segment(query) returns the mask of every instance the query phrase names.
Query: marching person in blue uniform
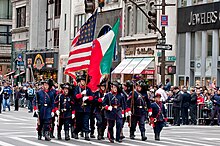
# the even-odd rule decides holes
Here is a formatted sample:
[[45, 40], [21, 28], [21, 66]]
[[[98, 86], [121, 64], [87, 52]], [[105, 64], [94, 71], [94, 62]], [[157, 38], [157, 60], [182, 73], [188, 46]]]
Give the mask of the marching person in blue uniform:
[[6, 110], [6, 106], [10, 112], [10, 97], [12, 93], [12, 92], [11, 88], [7, 82], [4, 83], [3, 92], [3, 110], [4, 112]]
[[[93, 102], [93, 98], [94, 100], [93, 94], [91, 90], [91, 89], [85, 84], [89, 83], [89, 79], [85, 79], [88, 77], [86, 75], [82, 75], [77, 79], [79, 83], [80, 82], [78, 86], [76, 86], [74, 94], [74, 103], [76, 114], [75, 112], [76, 118], [76, 122], [75, 135], [75, 139], [78, 139], [78, 133], [82, 131], [83, 132], [85, 132], [85, 140], [90, 140], [89, 135], [90, 130], [89, 127], [89, 122], [91, 110], [91, 105]], [[87, 83], [86, 82], [87, 80]]]
[[43, 83], [43, 89], [39, 90], [36, 94], [33, 101], [34, 105], [34, 117], [38, 117], [37, 132], [38, 130], [38, 140], [41, 140], [42, 136], [42, 130], [45, 135], [45, 139], [46, 141], [50, 141], [51, 122], [52, 116], [53, 118], [55, 114], [53, 110], [51, 109], [54, 109], [54, 100], [55, 92], [52, 88], [52, 82], [50, 79], [45, 82], [46, 81], [41, 82]]
[[107, 124], [107, 122], [104, 115], [104, 111], [105, 111], [102, 107], [102, 103], [106, 90], [106, 82], [104, 79], [100, 84], [99, 86], [98, 84], [99, 88], [94, 94], [94, 99], [95, 97], [94, 102], [95, 108], [93, 112], [95, 115], [97, 123], [96, 126], [97, 124], [97, 129], [98, 135], [97, 139], [99, 140], [104, 139], [104, 132], [106, 128]]
[[152, 111], [152, 115], [150, 117], [150, 123], [154, 130], [155, 138], [155, 140], [160, 140], [160, 134], [162, 130], [165, 125], [165, 123], [167, 120], [167, 116], [164, 104], [160, 101], [161, 95], [162, 94], [157, 93], [155, 96], [155, 102], [151, 104]]
[[[123, 85], [122, 93], [124, 96], [123, 95], [124, 99], [124, 102], [127, 103], [127, 101], [129, 98], [129, 96], [133, 88], [133, 82], [131, 80], [127, 80]], [[124, 114], [122, 128], [120, 135], [121, 140], [122, 139], [126, 138], [125, 137], [123, 133], [123, 128], [127, 118], [128, 119], [131, 117], [124, 115], [126, 114], [124, 111]]]
[[105, 107], [106, 111], [106, 115], [105, 115], [107, 120], [108, 126], [108, 138], [111, 143], [114, 143], [114, 139], [113, 130], [116, 122], [116, 142], [122, 142], [122, 140], [120, 138], [121, 129], [122, 129], [123, 118], [125, 107], [124, 98], [122, 93], [121, 92], [121, 84], [115, 81], [111, 83], [111, 91], [104, 96], [103, 105]]
[[71, 119], [75, 118], [74, 103], [73, 99], [70, 94], [69, 89], [70, 91], [71, 87], [69, 83], [64, 83], [66, 84], [62, 84], [61, 87], [63, 89], [63, 93], [60, 93], [55, 99], [55, 111], [58, 116], [57, 134], [58, 139], [61, 140], [61, 134], [62, 126], [64, 125], [65, 136], [65, 140], [70, 140], [69, 131], [70, 126], [71, 122]]
[[132, 91], [132, 94], [131, 92], [129, 98], [127, 101], [127, 106], [126, 113], [127, 116], [131, 116], [130, 125], [130, 139], [135, 139], [135, 137], [134, 133], [136, 130], [137, 123], [139, 123], [139, 128], [141, 132], [142, 141], [143, 141], [147, 140], [147, 137], [145, 135], [145, 125], [147, 110], [148, 109], [150, 115], [151, 111], [151, 107], [150, 109], [151, 104], [149, 99], [148, 98], [147, 91], [144, 90], [144, 89], [146, 85], [143, 80], [139, 80], [136, 84], [136, 91]]

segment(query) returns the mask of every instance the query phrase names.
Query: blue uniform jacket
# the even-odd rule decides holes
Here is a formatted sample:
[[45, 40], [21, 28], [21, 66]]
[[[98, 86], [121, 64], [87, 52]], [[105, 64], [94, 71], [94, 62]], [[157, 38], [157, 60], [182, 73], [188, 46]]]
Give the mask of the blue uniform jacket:
[[103, 106], [111, 106], [113, 107], [112, 111], [106, 110], [106, 112], [105, 117], [110, 120], [115, 120], [118, 118], [116, 117], [121, 118], [122, 118], [122, 110], [125, 110], [125, 103], [124, 98], [122, 93], [118, 93], [117, 95], [114, 95], [110, 92], [105, 95], [102, 105], [103, 103]]
[[[73, 98], [70, 96], [65, 96], [64, 94], [60, 94], [56, 96], [55, 101], [55, 109], [60, 111], [60, 117], [63, 118], [71, 118], [72, 114], [73, 109], [74, 111], [74, 105], [73, 107], [74, 103]], [[60, 103], [60, 107], [59, 109], [59, 105]]]
[[151, 108], [151, 104], [149, 98], [148, 100], [148, 96], [147, 93], [143, 92], [142, 93], [138, 93], [136, 90], [134, 93], [134, 105], [133, 105], [134, 107], [131, 106], [132, 97], [132, 93], [131, 91], [130, 96], [128, 100], [127, 101], [127, 108], [134, 108], [132, 109], [130, 110], [133, 110], [134, 109], [133, 114], [133, 115], [137, 116], [141, 116], [146, 115], [147, 111], [147, 109], [150, 109]]
[[[83, 89], [79, 86], [78, 85], [75, 89], [74, 94], [74, 99], [75, 103], [74, 101], [75, 111], [78, 112], [91, 112], [91, 106], [93, 101], [89, 101], [89, 100], [84, 101], [84, 104], [83, 101], [83, 97], [81, 98], [77, 98], [77, 95], [80, 94], [81, 94], [81, 92], [85, 89]], [[90, 88], [86, 87], [86, 96], [93, 96], [93, 94]]]
[[167, 119], [167, 114], [163, 103], [162, 102], [158, 103], [155, 102], [151, 104], [152, 112], [151, 118], [152, 117], [157, 119], [157, 121], [159, 121], [163, 122], [166, 117]]
[[95, 108], [94, 109], [94, 113], [96, 114], [100, 114], [102, 109], [102, 102], [98, 102], [99, 98], [103, 98], [104, 97], [104, 93], [99, 92], [101, 91], [96, 91], [94, 94], [94, 100], [93, 104]]
[[56, 91], [53, 89], [52, 89], [48, 92], [43, 91], [45, 90], [41, 90], [37, 92], [35, 97], [34, 98], [33, 102], [34, 104], [34, 108], [38, 108], [40, 119], [48, 119], [52, 118], [51, 114], [53, 108], [54, 110], [54, 99], [56, 95]]
[[220, 95], [216, 94], [211, 98], [211, 102], [212, 100], [214, 107], [215, 105], [220, 106]]

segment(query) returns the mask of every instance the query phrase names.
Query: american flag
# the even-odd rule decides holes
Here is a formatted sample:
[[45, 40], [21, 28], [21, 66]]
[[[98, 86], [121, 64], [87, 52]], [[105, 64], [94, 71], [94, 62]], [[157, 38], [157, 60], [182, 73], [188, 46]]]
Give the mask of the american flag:
[[80, 29], [76, 35], [72, 42], [71, 49], [69, 55], [68, 62], [64, 73], [74, 78], [75, 79], [76, 77], [75, 72], [78, 71], [88, 69], [90, 62], [91, 53], [92, 49], [92, 42], [94, 38], [95, 29], [96, 23], [97, 13], [97, 9], [94, 14], [90, 17]]

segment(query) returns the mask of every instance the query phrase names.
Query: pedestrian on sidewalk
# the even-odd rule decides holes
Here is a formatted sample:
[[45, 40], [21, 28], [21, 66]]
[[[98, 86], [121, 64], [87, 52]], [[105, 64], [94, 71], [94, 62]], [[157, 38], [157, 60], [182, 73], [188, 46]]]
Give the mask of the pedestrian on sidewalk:
[[19, 109], [19, 100], [21, 97], [19, 86], [18, 88], [16, 85], [15, 90], [15, 107], [14, 111], [18, 111]]
[[35, 91], [32, 85], [30, 84], [27, 91], [28, 97], [28, 112], [31, 113], [33, 112], [33, 104], [32, 106], [33, 99], [35, 95]]
[[6, 110], [6, 106], [10, 112], [10, 97], [12, 93], [12, 91], [8, 83], [6, 82], [4, 83], [3, 96], [3, 110], [4, 112]]
[[3, 94], [3, 88], [0, 84], [0, 112], [1, 114], [2, 106]]

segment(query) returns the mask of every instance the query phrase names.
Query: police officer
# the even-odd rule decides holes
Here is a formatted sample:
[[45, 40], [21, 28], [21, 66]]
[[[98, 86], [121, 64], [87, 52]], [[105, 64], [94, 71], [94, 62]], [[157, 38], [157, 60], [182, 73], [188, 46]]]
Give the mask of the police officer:
[[[89, 127], [89, 121], [91, 110], [91, 105], [93, 101], [93, 94], [91, 90], [91, 89], [85, 84], [89, 83], [89, 79], [85, 79], [88, 77], [86, 75], [82, 75], [77, 79], [80, 85], [76, 86], [74, 94], [74, 99], [75, 103], [74, 104], [76, 113], [76, 122], [75, 135], [75, 139], [78, 139], [78, 133], [82, 131], [83, 132], [85, 132], [85, 140], [90, 140], [89, 135], [90, 130]], [[87, 80], [87, 83], [86, 82]]]
[[121, 138], [120, 140], [120, 135], [122, 127], [122, 123], [123, 121], [122, 119], [124, 114], [125, 106], [123, 94], [121, 92], [121, 84], [115, 81], [111, 83], [111, 91], [105, 95], [103, 102], [103, 106], [105, 107], [106, 111], [106, 117], [108, 125], [108, 138], [111, 143], [114, 143], [113, 129], [115, 125], [115, 121], [116, 123], [116, 141], [118, 142], [122, 142]]
[[136, 84], [136, 91], [131, 91], [135, 93], [132, 93], [130, 94], [129, 99], [127, 102], [127, 109], [126, 111], [127, 115], [131, 116], [130, 125], [130, 139], [134, 139], [135, 137], [134, 133], [136, 130], [136, 126], [139, 121], [139, 127], [141, 132], [142, 140], [143, 141], [147, 140], [147, 138], [145, 135], [145, 124], [147, 111], [146, 108], [148, 109], [150, 115], [151, 113], [151, 107], [150, 109], [151, 104], [149, 99], [148, 98], [147, 91], [143, 90], [146, 85], [142, 80], [139, 80]]
[[71, 96], [69, 91], [70, 89], [71, 88], [69, 83], [64, 83], [66, 84], [62, 84], [61, 87], [63, 89], [63, 93], [60, 93], [55, 99], [55, 109], [56, 113], [58, 116], [57, 134], [58, 139], [61, 140], [61, 134], [62, 126], [64, 125], [65, 136], [65, 140], [70, 140], [69, 134], [69, 130], [70, 126], [69, 126], [71, 123], [71, 119], [75, 118], [75, 113], [73, 104], [74, 104], [73, 98]]
[[171, 100], [173, 103], [173, 112], [174, 122], [174, 126], [180, 126], [180, 113], [182, 102], [182, 95], [180, 89], [179, 91], [179, 87], [175, 86], [173, 91], [175, 95], [173, 96], [175, 97], [171, 98]]
[[160, 132], [161, 132], [163, 127], [165, 126], [165, 122], [167, 121], [167, 116], [164, 104], [162, 103], [160, 97], [161, 99], [161, 94], [157, 93], [155, 96], [155, 101], [156, 102], [152, 103], [151, 102], [152, 114], [150, 117], [150, 123], [152, 126], [153, 127], [155, 136], [155, 140], [160, 140]]
[[37, 92], [33, 102], [34, 102], [34, 116], [37, 117], [38, 117], [38, 125], [37, 129], [38, 133], [38, 140], [41, 140], [42, 136], [42, 129], [44, 130], [45, 138], [46, 141], [50, 141], [51, 140], [50, 138], [51, 120], [53, 116], [54, 118], [54, 111], [51, 110], [54, 109], [54, 97], [55, 93], [52, 89], [51, 79], [46, 81], [42, 81], [43, 87], [42, 89]]
[[106, 128], [107, 124], [107, 122], [104, 115], [104, 111], [105, 111], [102, 107], [102, 103], [104, 96], [106, 93], [106, 81], [104, 80], [98, 85], [99, 89], [94, 93], [94, 99], [95, 97], [94, 102], [95, 108], [93, 112], [95, 115], [97, 122], [97, 129], [98, 135], [97, 139], [99, 140], [104, 139], [104, 132]]
[[183, 125], [189, 125], [189, 117], [188, 110], [190, 105], [191, 99], [191, 95], [187, 92], [187, 88], [183, 88], [182, 100], [182, 104], [181, 108], [182, 106], [181, 111], [182, 117]]

